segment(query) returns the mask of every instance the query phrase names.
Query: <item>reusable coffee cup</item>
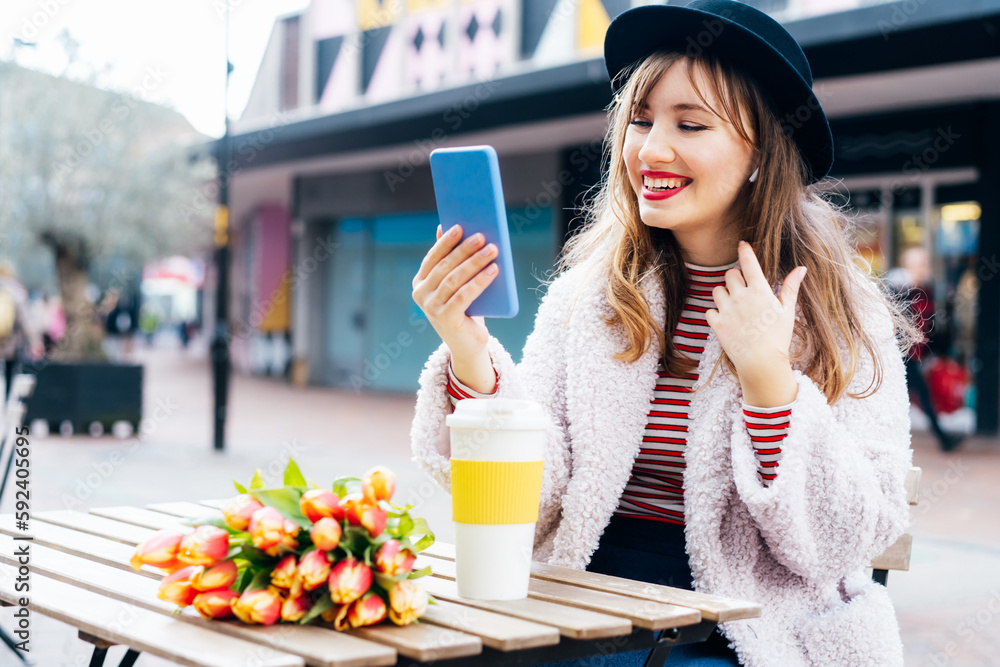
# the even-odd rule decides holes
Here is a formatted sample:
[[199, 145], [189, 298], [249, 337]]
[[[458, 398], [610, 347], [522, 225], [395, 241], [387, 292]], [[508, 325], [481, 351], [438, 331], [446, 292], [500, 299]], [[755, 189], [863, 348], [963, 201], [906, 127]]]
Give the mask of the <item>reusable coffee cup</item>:
[[481, 600], [513, 600], [527, 597], [535, 527], [538, 516], [546, 435], [551, 422], [538, 403], [528, 400], [501, 398], [477, 399], [470, 398], [459, 401], [453, 414], [447, 416], [445, 422], [450, 427], [453, 516], [455, 523], [457, 585], [459, 596]]

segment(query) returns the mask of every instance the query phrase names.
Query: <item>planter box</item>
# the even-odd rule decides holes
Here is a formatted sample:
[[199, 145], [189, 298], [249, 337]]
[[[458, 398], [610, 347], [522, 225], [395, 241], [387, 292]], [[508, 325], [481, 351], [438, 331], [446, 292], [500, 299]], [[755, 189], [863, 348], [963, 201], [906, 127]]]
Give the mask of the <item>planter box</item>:
[[134, 433], [138, 433], [142, 414], [143, 366], [131, 364], [88, 363], [67, 363], [44, 362], [25, 365], [25, 372], [36, 375], [37, 383], [33, 394], [27, 401], [26, 423], [39, 419], [47, 421], [51, 432], [58, 432], [61, 424], [67, 421], [72, 424], [74, 433], [87, 433], [94, 422], [101, 424], [105, 432], [110, 431], [114, 422], [125, 421], [131, 425]]

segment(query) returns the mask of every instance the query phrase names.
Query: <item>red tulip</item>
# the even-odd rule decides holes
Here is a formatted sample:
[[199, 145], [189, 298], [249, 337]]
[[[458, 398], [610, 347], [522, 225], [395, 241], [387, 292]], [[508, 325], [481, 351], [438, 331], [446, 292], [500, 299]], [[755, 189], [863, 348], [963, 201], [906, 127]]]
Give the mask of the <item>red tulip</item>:
[[236, 580], [238, 573], [238, 568], [233, 560], [225, 560], [207, 568], [200, 566], [191, 578], [192, 587], [201, 592], [229, 588]]
[[381, 545], [375, 553], [375, 567], [379, 572], [392, 577], [402, 574], [409, 573], [412, 569], [416, 556], [408, 550], [402, 548], [402, 544], [398, 540], [390, 539]]
[[298, 577], [301, 582], [304, 589], [308, 591], [312, 591], [321, 586], [326, 582], [331, 572], [331, 564], [327, 557], [326, 552], [319, 549], [314, 549], [301, 558], [298, 568]]
[[297, 622], [303, 618], [308, 612], [312, 606], [312, 602], [308, 596], [300, 595], [296, 596], [289, 596], [282, 604], [280, 614], [281, 619], [288, 622]]
[[310, 536], [314, 545], [319, 549], [326, 551], [330, 551], [336, 549], [342, 536], [342, 530], [339, 522], [333, 518], [327, 517], [323, 517], [314, 524], [310, 532]]
[[405, 579], [396, 583], [388, 592], [389, 606], [388, 615], [390, 620], [397, 625], [408, 625], [423, 615], [428, 605], [428, 597], [426, 591], [414, 580]]
[[257, 510], [264, 506], [250, 494], [242, 494], [233, 498], [222, 510], [226, 524], [232, 528], [239, 531], [246, 531], [248, 527], [252, 514]]
[[191, 533], [184, 536], [179, 546], [177, 557], [179, 561], [188, 565], [213, 565], [226, 557], [229, 550], [229, 534], [226, 530], [210, 525], [203, 525], [198, 527]]
[[231, 589], [220, 589], [200, 593], [193, 599], [193, 605], [198, 612], [206, 619], [223, 619], [233, 616], [231, 604], [232, 600], [239, 597], [239, 593]]
[[386, 618], [386, 605], [380, 596], [370, 591], [352, 604], [347, 615], [347, 621], [352, 628], [373, 625], [380, 622]]
[[299, 547], [296, 538], [300, 528], [294, 523], [284, 518], [280, 511], [272, 507], [266, 506], [253, 512], [248, 527], [253, 545], [271, 556], [278, 556], [293, 551]]
[[300, 500], [300, 508], [304, 516], [314, 523], [325, 517], [340, 521], [344, 519], [344, 509], [338, 496], [332, 492], [320, 489], [311, 489], [303, 494]]
[[180, 532], [168, 530], [160, 530], [147, 540], [138, 546], [130, 561], [133, 568], [139, 570], [143, 564], [166, 569], [178, 565], [177, 556], [178, 550], [184, 535]]
[[362, 479], [362, 492], [364, 497], [370, 504], [375, 505], [381, 500], [390, 500], [395, 490], [396, 481], [394, 473], [388, 468], [381, 466], [376, 466], [368, 471]]
[[338, 604], [347, 604], [358, 599], [370, 588], [373, 578], [371, 570], [363, 563], [351, 556], [335, 564], [331, 569], [328, 580], [331, 599]]
[[270, 625], [276, 622], [280, 617], [282, 605], [282, 600], [279, 590], [273, 586], [264, 589], [248, 590], [237, 598], [233, 598], [231, 602], [231, 608], [235, 615], [242, 621], [249, 624], [258, 623], [264, 625]]
[[191, 578], [199, 568], [195, 566], [188, 566], [165, 577], [161, 580], [157, 596], [161, 599], [185, 607], [191, 604], [198, 593], [191, 584]]

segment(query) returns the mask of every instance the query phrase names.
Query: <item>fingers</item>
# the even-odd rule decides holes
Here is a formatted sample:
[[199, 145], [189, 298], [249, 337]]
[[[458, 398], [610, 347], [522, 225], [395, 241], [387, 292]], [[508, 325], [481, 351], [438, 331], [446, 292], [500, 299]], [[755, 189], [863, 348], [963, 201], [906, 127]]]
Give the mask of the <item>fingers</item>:
[[[444, 306], [445, 309], [454, 309], [464, 314], [472, 302], [485, 290], [498, 274], [498, 267], [494, 262], [480, 272], [471, 280], [467, 282], [451, 296]], [[477, 320], [482, 324], [483, 318], [478, 316]]]
[[780, 293], [780, 300], [783, 306], [787, 307], [795, 304], [800, 286], [805, 276], [807, 270], [805, 266], [801, 266], [790, 272], [784, 281]]
[[740, 269], [747, 286], [757, 283], [768, 285], [767, 280], [756, 256], [750, 244], [743, 241], [741, 241], [738, 247]]
[[437, 240], [425, 256], [415, 278], [415, 282], [425, 280], [433, 269], [444, 257], [448, 255], [461, 238], [462, 231], [460, 225], [454, 225], [448, 232], [443, 235], [440, 232], [440, 226]]
[[[429, 302], [430, 307], [440, 306], [442, 309], [449, 308], [452, 296], [459, 291], [463, 286], [477, 278], [481, 280], [485, 279], [484, 275], [489, 273], [483, 269], [496, 257], [496, 248], [490, 244], [473, 254], [442, 278], [438, 287]], [[432, 273], [428, 282], [433, 280], [435, 269]]]

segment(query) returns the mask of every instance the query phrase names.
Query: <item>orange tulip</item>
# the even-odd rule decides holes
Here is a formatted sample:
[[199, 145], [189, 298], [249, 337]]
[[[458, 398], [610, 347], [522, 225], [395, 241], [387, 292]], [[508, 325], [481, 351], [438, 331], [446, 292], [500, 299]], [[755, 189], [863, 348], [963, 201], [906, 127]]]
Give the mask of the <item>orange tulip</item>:
[[370, 591], [352, 604], [347, 615], [347, 621], [352, 628], [356, 628], [364, 626], [373, 625], [380, 622], [386, 618], [386, 605], [380, 596]]
[[133, 568], [139, 570], [143, 564], [165, 569], [174, 567], [178, 565], [177, 556], [178, 550], [184, 535], [180, 532], [168, 530], [160, 530], [147, 540], [138, 546], [130, 561]]
[[298, 572], [297, 574], [298, 563], [295, 555], [289, 554], [280, 560], [271, 572], [271, 585], [286, 590], [292, 589], [298, 581]]
[[373, 538], [377, 537], [384, 531], [388, 516], [386, 512], [377, 506], [368, 503], [360, 493], [349, 494], [341, 500], [345, 507], [345, 517], [351, 525], [364, 527]]
[[282, 605], [282, 599], [278, 588], [269, 587], [264, 589], [248, 590], [237, 598], [233, 598], [231, 602], [232, 611], [242, 621], [249, 624], [258, 623], [264, 625], [270, 625], [276, 622], [280, 617]]
[[388, 592], [389, 604], [388, 615], [390, 620], [397, 625], [407, 625], [419, 618], [425, 613], [428, 605], [428, 597], [426, 591], [414, 580], [405, 579], [396, 583]]
[[191, 584], [191, 578], [199, 569], [195, 566], [188, 566], [165, 577], [161, 580], [159, 589], [157, 594], [160, 599], [185, 607], [191, 604], [198, 593]]
[[334, 629], [340, 631], [348, 629], [350, 627], [347, 621], [347, 615], [350, 609], [351, 605], [346, 604], [342, 605], [337, 605], [323, 612], [321, 616], [324, 621], [333, 623]]
[[327, 517], [323, 517], [314, 524], [310, 532], [310, 536], [314, 545], [319, 549], [326, 551], [330, 551], [336, 549], [342, 536], [342, 530], [339, 522], [333, 518]]
[[372, 571], [364, 564], [353, 557], [349, 557], [335, 564], [331, 569], [328, 580], [331, 599], [338, 604], [347, 604], [358, 599], [370, 588], [372, 581]]
[[392, 577], [402, 574], [409, 573], [412, 569], [416, 556], [408, 550], [402, 548], [402, 544], [398, 540], [390, 539], [381, 545], [375, 553], [375, 567], [379, 572]]
[[299, 547], [296, 538], [299, 532], [299, 528], [295, 523], [284, 518], [280, 511], [272, 507], [266, 506], [255, 511], [252, 515], [248, 527], [253, 545], [271, 556], [278, 556], [293, 551]]
[[345, 495], [340, 501], [345, 510], [345, 517], [350, 525], [361, 526], [361, 512], [366, 504], [367, 504], [362, 493], [358, 492]]
[[200, 566], [191, 578], [192, 586], [198, 591], [203, 592], [212, 590], [229, 588], [236, 580], [238, 573], [238, 568], [233, 560], [225, 560], [207, 568]]
[[203, 525], [198, 527], [191, 533], [184, 536], [179, 546], [177, 557], [179, 561], [188, 565], [213, 565], [226, 557], [229, 550], [229, 534], [226, 530], [210, 525]]
[[231, 589], [220, 589], [200, 593], [193, 599], [193, 605], [198, 612], [206, 619], [223, 619], [233, 616], [231, 604], [232, 600], [239, 597], [239, 593]]
[[252, 514], [257, 510], [264, 506], [250, 494], [242, 494], [233, 498], [222, 510], [226, 524], [232, 528], [239, 531], [246, 531], [248, 527]]
[[290, 596], [282, 603], [280, 615], [281, 619], [288, 622], [297, 622], [303, 618], [308, 612], [312, 606], [312, 602], [308, 596], [300, 595], [296, 596]]
[[330, 575], [331, 571], [331, 565], [326, 552], [319, 549], [314, 549], [303, 556], [298, 566], [298, 577], [304, 589], [310, 591], [317, 589], [325, 583]]
[[395, 490], [396, 481], [394, 472], [384, 466], [376, 466], [368, 471], [362, 479], [362, 493], [367, 502], [376, 506], [379, 500], [390, 500]]
[[303, 494], [300, 500], [300, 508], [304, 516], [314, 523], [325, 517], [340, 521], [344, 519], [344, 509], [338, 496], [332, 492], [320, 489], [311, 489]]

